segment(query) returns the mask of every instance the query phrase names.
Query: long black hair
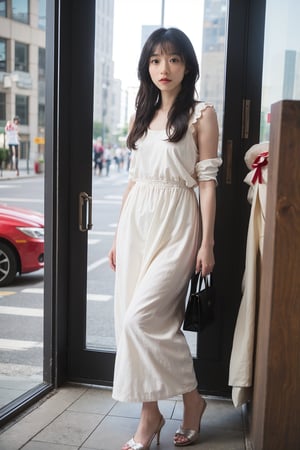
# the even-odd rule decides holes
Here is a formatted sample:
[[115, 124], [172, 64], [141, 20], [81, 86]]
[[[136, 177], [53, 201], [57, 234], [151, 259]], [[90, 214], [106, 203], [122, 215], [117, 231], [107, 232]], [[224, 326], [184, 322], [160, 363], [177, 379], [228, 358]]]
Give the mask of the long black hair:
[[194, 109], [196, 101], [195, 98], [195, 84], [199, 77], [199, 67], [196, 55], [193, 47], [188, 37], [180, 30], [176, 28], [159, 28], [152, 33], [147, 40], [142, 50], [138, 66], [138, 77], [140, 81], [140, 85], [135, 102], [136, 112], [134, 123], [127, 139], [127, 145], [129, 149], [136, 149], [136, 141], [145, 134], [156, 112], [161, 107], [161, 92], [152, 81], [149, 72], [149, 67], [150, 59], [158, 45], [165, 51], [172, 49], [172, 53], [178, 53], [186, 65], [186, 73], [182, 81], [181, 88], [168, 115], [166, 131], [170, 142], [177, 142], [183, 137], [187, 130], [190, 116]]

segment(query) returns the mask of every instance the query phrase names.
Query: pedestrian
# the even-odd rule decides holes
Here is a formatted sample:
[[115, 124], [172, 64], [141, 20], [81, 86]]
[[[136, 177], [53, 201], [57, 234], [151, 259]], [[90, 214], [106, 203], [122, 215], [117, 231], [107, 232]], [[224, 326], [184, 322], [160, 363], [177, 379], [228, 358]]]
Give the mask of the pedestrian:
[[106, 176], [109, 176], [110, 170], [111, 161], [112, 157], [111, 145], [107, 145], [109, 146], [104, 150], [104, 154], [103, 158], [105, 162], [106, 172]]
[[8, 120], [5, 127], [6, 139], [6, 143], [9, 148], [9, 164], [11, 171], [15, 166], [16, 174], [19, 177], [19, 169], [18, 165], [19, 157], [19, 133], [18, 131], [19, 117], [15, 116], [12, 121]]
[[117, 147], [115, 150], [115, 154], [114, 159], [117, 167], [117, 171], [120, 172], [121, 168], [121, 164], [122, 150], [120, 147]]
[[[195, 97], [195, 84], [199, 76], [198, 62], [191, 42], [183, 32], [174, 28], [160, 28], [152, 33], [143, 47], [138, 66], [140, 85], [136, 101], [136, 112], [131, 121], [127, 144], [132, 151], [128, 185], [124, 194], [117, 231], [109, 256], [110, 267], [116, 271], [115, 290], [115, 324], [117, 348], [113, 389], [113, 398], [119, 401], [142, 403], [141, 417], [134, 437], [123, 446], [122, 450], [147, 450], [155, 436], [158, 443], [161, 430], [165, 422], [159, 409], [158, 401], [182, 394], [184, 407], [182, 424], [173, 437], [175, 446], [187, 446], [199, 438], [200, 420], [207, 404], [198, 391], [191, 353], [181, 328], [184, 315], [185, 299], [189, 281], [192, 273], [201, 271], [204, 276], [210, 273], [214, 266], [214, 232], [216, 175], [222, 160], [217, 157], [218, 129], [216, 114], [212, 105], [197, 101]], [[199, 187], [200, 205], [197, 200], [195, 187]]]
[[96, 141], [93, 146], [94, 156], [94, 172], [95, 176], [98, 172], [98, 175], [101, 175], [103, 167], [103, 162], [104, 148], [102, 142], [102, 138], [100, 137], [99, 136], [96, 140]]

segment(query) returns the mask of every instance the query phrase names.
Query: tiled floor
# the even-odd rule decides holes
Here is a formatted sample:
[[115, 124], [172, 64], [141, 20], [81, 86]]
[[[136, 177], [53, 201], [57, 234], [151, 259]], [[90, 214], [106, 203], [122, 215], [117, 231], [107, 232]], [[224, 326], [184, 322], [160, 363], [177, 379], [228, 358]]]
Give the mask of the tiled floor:
[[[92, 386], [67, 385], [37, 405], [13, 423], [7, 425], [0, 435], [0, 450], [7, 450], [70, 450], [74, 449], [93, 450], [120, 450], [121, 446], [133, 435], [137, 425], [141, 406], [137, 404], [124, 404], [116, 402], [111, 398], [111, 390]], [[194, 450], [245, 450], [242, 416], [240, 409], [235, 409], [229, 400], [207, 398], [208, 406], [202, 421], [200, 443], [189, 447]], [[160, 401], [160, 408], [166, 420], [166, 424], [162, 430], [159, 450], [175, 450], [172, 440], [173, 433], [180, 423], [182, 415], [182, 400], [178, 397], [165, 401]], [[152, 449], [156, 448], [156, 444], [152, 443]]]

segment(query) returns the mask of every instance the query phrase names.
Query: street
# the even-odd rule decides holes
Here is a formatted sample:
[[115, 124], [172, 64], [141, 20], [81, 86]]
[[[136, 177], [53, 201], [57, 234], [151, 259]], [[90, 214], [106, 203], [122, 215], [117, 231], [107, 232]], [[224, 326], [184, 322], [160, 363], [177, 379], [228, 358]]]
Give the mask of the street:
[[[86, 342], [88, 347], [111, 349], [115, 348], [113, 320], [113, 303], [114, 273], [109, 267], [107, 257], [113, 238], [120, 210], [122, 194], [127, 182], [127, 171], [119, 173], [113, 169], [110, 177], [93, 175], [93, 228], [88, 235], [87, 297], [87, 335]], [[43, 365], [43, 312], [44, 270], [18, 276], [12, 284], [4, 288], [0, 288], [0, 376], [12, 376], [28, 377], [33, 381], [42, 381]], [[21, 179], [0, 180], [0, 203], [33, 210], [44, 213], [44, 176], [34, 176]]]

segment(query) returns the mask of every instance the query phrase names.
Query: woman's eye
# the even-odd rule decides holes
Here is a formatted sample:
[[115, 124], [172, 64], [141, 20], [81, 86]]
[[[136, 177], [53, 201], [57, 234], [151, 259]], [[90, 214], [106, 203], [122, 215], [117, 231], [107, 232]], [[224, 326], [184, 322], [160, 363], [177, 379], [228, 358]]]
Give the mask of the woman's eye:
[[170, 61], [172, 63], [176, 63], [180, 62], [180, 59], [175, 57], [173, 58], [171, 58]]
[[152, 58], [150, 61], [151, 64], [158, 64], [159, 62], [159, 60], [155, 58]]

